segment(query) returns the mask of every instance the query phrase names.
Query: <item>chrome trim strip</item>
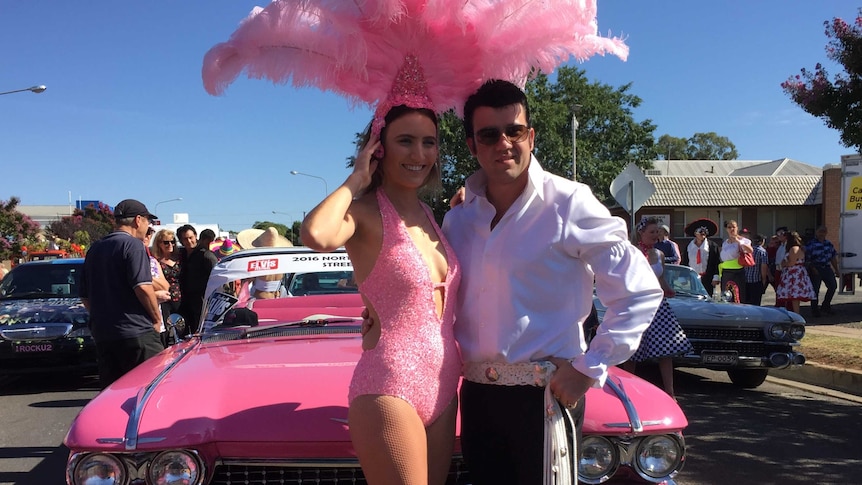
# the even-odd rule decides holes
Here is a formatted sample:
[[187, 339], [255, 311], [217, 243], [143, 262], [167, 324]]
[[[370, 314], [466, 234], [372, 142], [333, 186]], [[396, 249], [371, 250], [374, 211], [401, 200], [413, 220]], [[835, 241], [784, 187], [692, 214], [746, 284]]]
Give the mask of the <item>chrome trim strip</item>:
[[[625, 428], [627, 429], [632, 427], [631, 423], [620, 422], [618, 423], [605, 423], [604, 426], [611, 428]], [[644, 427], [649, 426], [657, 426], [666, 424], [664, 420], [653, 420], [649, 421], [643, 421], [642, 424]]]
[[643, 425], [639, 417], [636, 407], [623, 388], [622, 382], [616, 383], [611, 379], [607, 379], [606, 383], [617, 396], [620, 400], [629, 418], [632, 431], [636, 433], [643, 433]]
[[[143, 411], [151, 396], [157, 386], [190, 351], [197, 348], [200, 344], [200, 342], [194, 345], [190, 345], [181, 352], [172, 363], [167, 366], [145, 387], [141, 389], [136, 397], [136, 404], [134, 408], [131, 412], [127, 424], [124, 439], [126, 451], [132, 451], [136, 450], [139, 440], [140, 423]], [[166, 438], [155, 438], [151, 441], [149, 438], [146, 442], [159, 441]]]

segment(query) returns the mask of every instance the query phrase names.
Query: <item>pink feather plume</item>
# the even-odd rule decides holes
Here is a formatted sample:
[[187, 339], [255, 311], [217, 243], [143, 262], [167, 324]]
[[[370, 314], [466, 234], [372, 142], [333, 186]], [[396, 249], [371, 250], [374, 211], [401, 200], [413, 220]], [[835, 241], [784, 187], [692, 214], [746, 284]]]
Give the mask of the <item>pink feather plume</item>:
[[452, 108], [460, 110], [465, 99], [487, 79], [505, 79], [522, 86], [537, 69], [549, 73], [572, 57], [582, 62], [593, 55], [610, 53], [626, 60], [628, 48], [621, 39], [600, 37], [597, 32], [595, 0], [276, 0], [264, 8], [256, 7], [225, 43], [214, 46], [205, 56], [202, 72], [205, 89], [212, 95], [219, 95], [243, 72], [250, 78], [265, 78], [277, 83], [303, 87], [311, 86], [343, 95], [352, 101], [374, 105], [386, 99], [398, 71], [407, 55], [413, 54], [421, 64], [427, 83], [427, 93], [439, 113]]

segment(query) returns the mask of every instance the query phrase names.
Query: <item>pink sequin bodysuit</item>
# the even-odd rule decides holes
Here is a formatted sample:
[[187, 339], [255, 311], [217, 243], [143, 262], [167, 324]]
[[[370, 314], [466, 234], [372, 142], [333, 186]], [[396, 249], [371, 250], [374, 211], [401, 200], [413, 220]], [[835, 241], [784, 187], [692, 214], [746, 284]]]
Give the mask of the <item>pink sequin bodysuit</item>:
[[[455, 397], [461, 370], [461, 360], [454, 336], [454, 303], [450, 297], [457, 295], [461, 269], [454, 254], [427, 206], [425, 211], [445, 249], [448, 265], [445, 282], [435, 284], [431, 281], [429, 268], [407, 231], [398, 214], [381, 188], [376, 193], [383, 226], [382, 247], [374, 266], [359, 288], [379, 315], [381, 336], [375, 348], [364, 351], [355, 369], [349, 390], [349, 401], [360, 395], [391, 395], [403, 399], [412, 405], [426, 426], [434, 422]], [[435, 289], [443, 287], [444, 302], [442, 316], [438, 316], [433, 296]]]

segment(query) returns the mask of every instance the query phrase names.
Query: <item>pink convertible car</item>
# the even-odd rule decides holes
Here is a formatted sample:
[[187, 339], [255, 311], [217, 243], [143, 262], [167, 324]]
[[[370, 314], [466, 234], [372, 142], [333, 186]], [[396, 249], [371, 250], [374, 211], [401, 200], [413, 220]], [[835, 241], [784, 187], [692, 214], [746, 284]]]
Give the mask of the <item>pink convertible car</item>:
[[[206, 484], [366, 484], [352, 448], [347, 427], [347, 386], [361, 352], [358, 316], [364, 306], [352, 278], [352, 267], [344, 252], [320, 254], [301, 248], [273, 248], [242, 251], [223, 259], [214, 269], [208, 287], [209, 297], [203, 331], [165, 350], [115, 382], [86, 405], [71, 425], [64, 443], [70, 448], [66, 477], [69, 485], [113, 484], [117, 485]], [[621, 370], [613, 369], [605, 388], [589, 390], [579, 471], [583, 483], [620, 482], [671, 483], [686, 459], [682, 432], [688, 422], [677, 404], [658, 388]], [[281, 298], [251, 301], [227, 291], [226, 285], [242, 289], [252, 278], [281, 274]], [[456, 447], [448, 484], [470, 484], [470, 475]]]

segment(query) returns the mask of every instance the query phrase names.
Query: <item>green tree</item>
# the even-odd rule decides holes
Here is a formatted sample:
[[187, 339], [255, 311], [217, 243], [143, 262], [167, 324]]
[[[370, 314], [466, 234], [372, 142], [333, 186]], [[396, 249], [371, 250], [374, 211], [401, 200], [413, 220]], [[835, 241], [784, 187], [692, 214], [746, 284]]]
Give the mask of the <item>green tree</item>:
[[288, 237], [294, 245], [294, 246], [298, 246], [302, 245], [299, 237], [301, 228], [301, 221], [294, 221], [291, 228], [291, 233]]
[[845, 73], [835, 75], [834, 81], [829, 81], [829, 75], [821, 64], [817, 63], [813, 72], [803, 68], [800, 74], [791, 77], [781, 84], [783, 91], [799, 106], [808, 113], [823, 120], [828, 127], [838, 130], [843, 145], [862, 154], [862, 8], [860, 8], [854, 23], [850, 24], [839, 18], [824, 22], [825, 34], [829, 39], [826, 47], [827, 57], [843, 66]]
[[251, 226], [253, 230], [254, 229], [263, 229], [265, 230], [269, 227], [274, 227], [276, 232], [281, 235], [289, 239], [293, 243], [293, 236], [289, 227], [286, 226], [277, 222], [263, 221], [257, 221]]
[[675, 137], [664, 133], [658, 140], [656, 147], [658, 158], [665, 160], [685, 160], [689, 159], [687, 154], [688, 146], [688, 139]]
[[[560, 67], [554, 83], [543, 73], [527, 83], [525, 90], [531, 109], [531, 120], [536, 130], [536, 156], [546, 170], [566, 178], [572, 178], [572, 110], [575, 105], [580, 106], [576, 116], [579, 123], [577, 134], [577, 162], [578, 180], [590, 186], [600, 200], [612, 202], [608, 189], [612, 180], [631, 162], [645, 168], [651, 168], [651, 161], [656, 158], [655, 127], [650, 120], [636, 121], [632, 111], [642, 103], [642, 99], [630, 93], [630, 83], [618, 88], [587, 80], [585, 71], [572, 67]], [[443, 189], [441, 193], [423, 197], [440, 221], [448, 209], [449, 198], [479, 166], [466, 147], [463, 122], [451, 111], [442, 115], [439, 121], [440, 158], [442, 167]], [[354, 157], [349, 157], [347, 165], [352, 166]]]
[[567, 178], [572, 177], [572, 106], [579, 105], [576, 115], [579, 124], [577, 132], [577, 180], [590, 186], [597, 197], [608, 203], [611, 199], [608, 189], [612, 180], [630, 163], [649, 169], [656, 156], [654, 133], [655, 127], [650, 120], [636, 121], [632, 111], [642, 103], [641, 98], [630, 93], [631, 83], [615, 88], [609, 85], [589, 81], [582, 69], [564, 66], [557, 70], [557, 79], [554, 84], [542, 73], [528, 83], [526, 89], [531, 108], [532, 121], [537, 133], [536, 146], [537, 158], [548, 171]]
[[15, 260], [22, 257], [22, 248], [35, 240], [40, 231], [40, 226], [26, 215], [17, 211], [16, 207], [20, 204], [20, 199], [13, 196], [7, 201], [0, 201], [0, 261], [7, 260]]
[[734, 144], [726, 137], [720, 136], [714, 132], [696, 133], [691, 138], [678, 138], [665, 134], [660, 137], [656, 146], [658, 158], [666, 160], [732, 160], [738, 158], [738, 153]]
[[[82, 210], [76, 208], [70, 216], [64, 216], [59, 220], [51, 222], [47, 227], [48, 231], [53, 235], [62, 239], [89, 246], [82, 241], [88, 239], [93, 242], [97, 241], [114, 230], [115, 224], [112, 210], [105, 204], [99, 202], [98, 207], [90, 204]], [[81, 237], [80, 232], [87, 233], [88, 238]]]
[[720, 136], [713, 132], [706, 133], [696, 133], [687, 140], [686, 154], [688, 160], [733, 160], [739, 157], [734, 144], [726, 137]]

